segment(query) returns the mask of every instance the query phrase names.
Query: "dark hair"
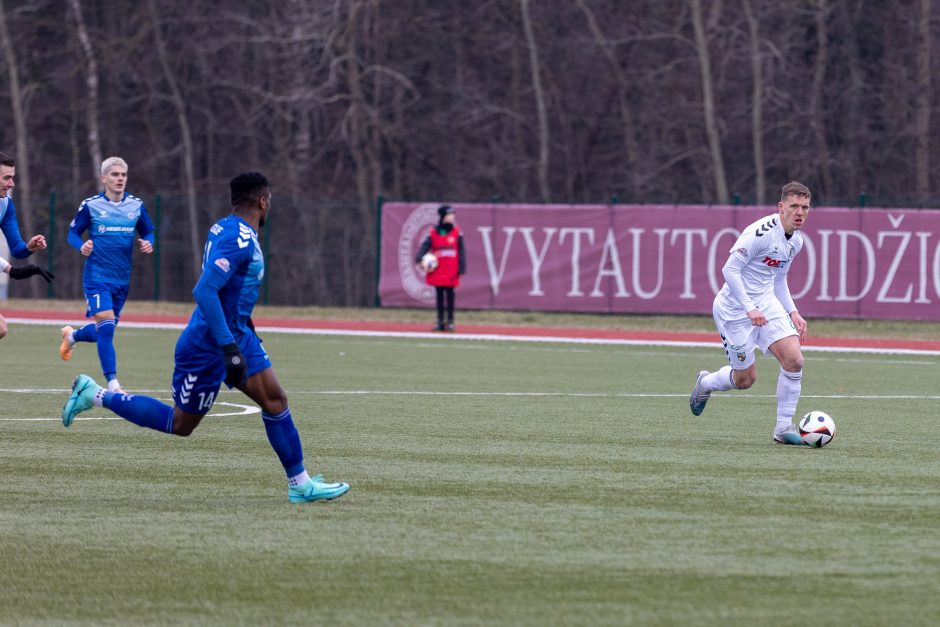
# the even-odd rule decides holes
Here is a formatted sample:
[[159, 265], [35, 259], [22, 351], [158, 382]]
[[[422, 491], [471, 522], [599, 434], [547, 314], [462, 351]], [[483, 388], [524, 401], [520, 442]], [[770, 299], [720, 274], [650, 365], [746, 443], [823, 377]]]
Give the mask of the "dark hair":
[[7, 153], [0, 152], [0, 165], [11, 167], [15, 167], [15, 162], [13, 158], [6, 154]]
[[232, 207], [239, 207], [255, 203], [258, 201], [262, 194], [269, 186], [268, 179], [263, 175], [257, 172], [248, 172], [237, 175], [230, 181], [231, 203]]

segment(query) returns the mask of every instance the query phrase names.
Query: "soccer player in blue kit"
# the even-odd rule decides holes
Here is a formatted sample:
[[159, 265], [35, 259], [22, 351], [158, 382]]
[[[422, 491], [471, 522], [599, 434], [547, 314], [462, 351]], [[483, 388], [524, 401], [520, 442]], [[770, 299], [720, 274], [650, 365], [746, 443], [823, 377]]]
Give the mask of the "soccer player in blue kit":
[[[132, 263], [133, 244], [139, 234], [138, 246], [141, 252], [148, 254], [153, 252], [154, 237], [153, 226], [142, 200], [125, 191], [128, 171], [127, 163], [119, 157], [110, 157], [101, 164], [101, 181], [105, 189], [99, 194], [83, 201], [70, 225], [67, 242], [86, 257], [83, 274], [83, 286], [87, 307], [86, 317], [93, 317], [94, 321], [77, 330], [69, 326], [63, 327], [59, 354], [63, 360], [70, 360], [76, 342], [95, 342], [104, 376], [110, 391], [122, 391], [117, 376], [116, 355], [113, 342], [116, 327], [128, 293]], [[82, 235], [88, 229], [90, 237], [83, 242]]]
[[99, 386], [88, 375], [79, 375], [74, 381], [71, 394], [62, 411], [62, 423], [68, 428], [77, 414], [94, 406], [102, 406], [131, 422], [155, 430], [182, 436], [190, 435], [211, 407], [223, 381], [230, 387], [236, 387], [260, 406], [267, 436], [287, 475], [289, 500], [294, 503], [336, 499], [350, 490], [348, 483], [326, 482], [319, 474], [311, 478], [305, 470], [301, 440], [292, 419], [287, 397], [276, 376], [268, 356], [253, 329], [250, 319], [264, 272], [264, 261], [257, 234], [270, 210], [271, 198], [268, 181], [262, 174], [250, 172], [237, 175], [230, 183], [232, 214], [211, 226], [205, 246], [202, 273], [193, 292], [197, 305], [176, 346], [172, 407], [150, 397], [111, 392]]
[[[34, 235], [27, 243], [22, 239], [16, 214], [16, 209], [10, 194], [15, 185], [15, 159], [0, 151], [0, 228], [8, 244], [12, 258], [23, 259], [29, 256], [34, 252], [45, 249], [47, 245], [43, 235]], [[5, 260], [1, 264], [12, 278], [19, 279], [41, 273], [46, 280], [50, 281], [53, 275], [31, 264], [13, 269]], [[0, 339], [7, 334], [7, 324], [5, 318], [0, 314]]]

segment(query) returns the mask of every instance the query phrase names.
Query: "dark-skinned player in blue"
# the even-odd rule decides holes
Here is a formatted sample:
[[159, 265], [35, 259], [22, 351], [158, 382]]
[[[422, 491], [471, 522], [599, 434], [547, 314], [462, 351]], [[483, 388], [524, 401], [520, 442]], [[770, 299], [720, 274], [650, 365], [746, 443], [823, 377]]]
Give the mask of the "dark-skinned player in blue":
[[266, 433], [284, 468], [288, 479], [288, 497], [291, 502], [307, 502], [336, 499], [350, 490], [347, 483], [325, 481], [319, 474], [311, 478], [305, 470], [301, 440], [292, 419], [287, 397], [276, 376], [268, 356], [253, 329], [250, 319], [264, 273], [264, 262], [257, 235], [270, 209], [271, 197], [268, 181], [262, 174], [251, 172], [238, 175], [230, 183], [233, 213], [212, 226], [204, 250], [203, 269], [194, 291], [196, 309], [176, 345], [173, 381], [173, 407], [151, 397], [107, 391], [84, 373], [75, 378], [71, 394], [62, 411], [63, 425], [70, 426], [77, 414], [94, 406], [102, 406], [134, 424], [181, 437], [190, 435], [211, 407], [223, 382], [240, 390], [260, 406]]

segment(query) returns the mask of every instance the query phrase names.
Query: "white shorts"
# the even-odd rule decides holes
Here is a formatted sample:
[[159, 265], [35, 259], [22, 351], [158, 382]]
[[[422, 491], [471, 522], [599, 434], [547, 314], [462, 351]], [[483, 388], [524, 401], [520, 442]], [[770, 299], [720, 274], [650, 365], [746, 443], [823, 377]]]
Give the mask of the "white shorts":
[[759, 347], [765, 355], [771, 345], [779, 340], [792, 335], [798, 335], [796, 329], [789, 316], [779, 317], [768, 320], [767, 324], [760, 327], [754, 326], [749, 318], [721, 319], [715, 311], [714, 319], [717, 329], [720, 334], [731, 367], [736, 370], [743, 370], [749, 368], [755, 361], [754, 349]]

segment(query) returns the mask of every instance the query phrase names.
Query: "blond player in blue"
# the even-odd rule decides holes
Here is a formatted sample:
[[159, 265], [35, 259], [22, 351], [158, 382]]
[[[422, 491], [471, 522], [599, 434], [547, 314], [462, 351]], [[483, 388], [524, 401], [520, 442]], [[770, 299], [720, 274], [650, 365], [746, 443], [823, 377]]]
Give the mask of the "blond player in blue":
[[263, 421], [270, 444], [277, 454], [287, 476], [289, 501], [297, 503], [336, 499], [350, 490], [347, 483], [325, 481], [321, 475], [309, 476], [305, 468], [300, 436], [293, 422], [286, 394], [279, 383], [269, 359], [253, 329], [250, 318], [264, 273], [264, 261], [257, 235], [270, 209], [271, 195], [267, 179], [259, 173], [250, 172], [236, 176], [230, 184], [233, 213], [212, 226], [205, 246], [202, 273], [193, 292], [197, 306], [176, 345], [173, 381], [174, 407], [150, 397], [111, 392], [99, 386], [87, 375], [78, 375], [62, 414], [63, 425], [70, 426], [77, 414], [94, 406], [102, 406], [140, 426], [180, 436], [190, 435], [211, 407], [223, 382], [230, 388], [236, 387], [261, 407]]
[[[141, 253], [152, 254], [154, 242], [153, 226], [142, 200], [126, 192], [128, 165], [121, 157], [110, 157], [101, 164], [100, 173], [104, 191], [83, 201], [70, 225], [68, 243], [86, 257], [83, 274], [83, 288], [87, 306], [86, 316], [95, 320], [77, 330], [69, 326], [63, 327], [59, 352], [62, 359], [68, 361], [77, 342], [96, 342], [100, 362], [109, 390], [120, 391], [121, 386], [117, 378], [117, 361], [113, 342], [117, 324], [128, 294], [132, 264], [132, 255], [135, 239]], [[89, 236], [84, 242], [81, 237], [87, 229]]]

